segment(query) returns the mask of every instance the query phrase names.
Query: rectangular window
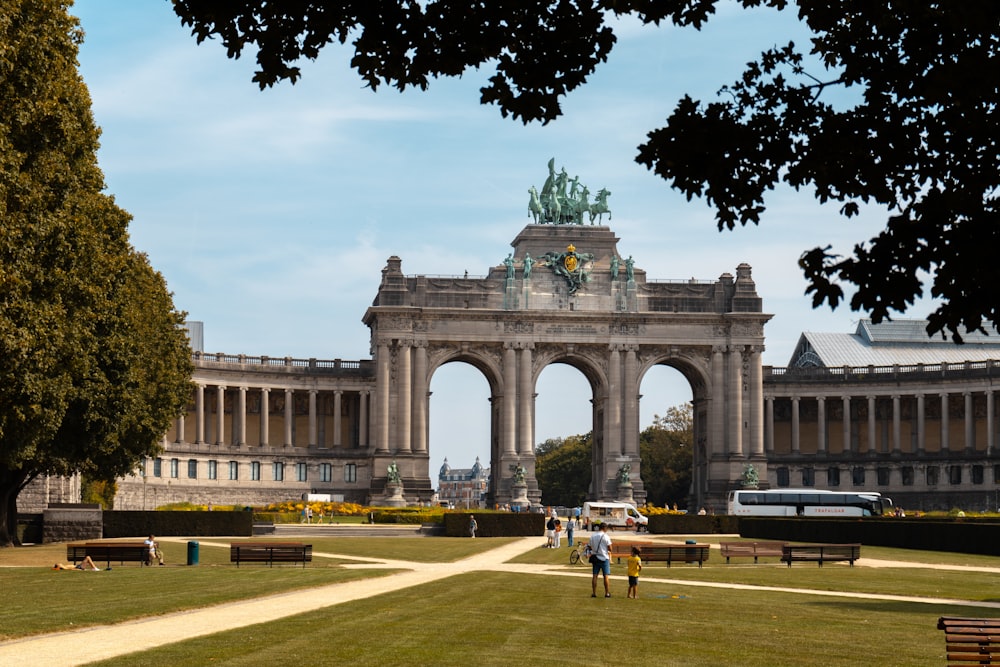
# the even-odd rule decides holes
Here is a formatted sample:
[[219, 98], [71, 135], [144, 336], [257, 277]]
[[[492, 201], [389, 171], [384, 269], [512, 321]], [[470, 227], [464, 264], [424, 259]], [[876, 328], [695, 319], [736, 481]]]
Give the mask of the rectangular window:
[[251, 481], [260, 481], [261, 477], [261, 466], [260, 462], [255, 461], [250, 464], [251, 471], [250, 475]]
[[857, 466], [852, 469], [852, 484], [855, 486], [865, 486], [866, 471], [863, 466]]
[[162, 458], [155, 458], [153, 462], [153, 476], [158, 478], [162, 476]]
[[788, 487], [790, 478], [789, 473], [789, 469], [786, 467], [779, 467], [776, 472], [777, 484], [780, 487]]
[[229, 461], [229, 480], [239, 480], [239, 463], [236, 461]]
[[320, 481], [325, 482], [332, 482], [332, 465], [328, 463], [324, 463], [320, 465]]
[[877, 484], [881, 486], [887, 486], [889, 483], [890, 475], [890, 471], [888, 467], [880, 467], [876, 468]]
[[193, 459], [189, 459], [188, 464], [188, 479], [197, 479], [198, 475], [198, 464], [197, 460]]
[[933, 486], [937, 485], [939, 481], [939, 468], [936, 466], [928, 466], [926, 470], [926, 480], [928, 485]]
[[993, 467], [994, 484], [1000, 484], [1000, 464], [995, 464]]
[[813, 468], [802, 468], [801, 473], [802, 487], [811, 487], [815, 486], [815, 472]]
[[839, 487], [840, 483], [840, 472], [839, 467], [835, 466], [831, 466], [828, 470], [828, 486], [833, 487]]
[[307, 472], [307, 467], [308, 467], [306, 463], [296, 463], [296, 481], [303, 482], [308, 480]]
[[357, 481], [357, 468], [356, 464], [350, 463], [352, 464], [346, 464], [344, 468], [344, 481], [346, 482], [353, 483]]
[[273, 462], [273, 481], [283, 481], [284, 477], [284, 462]]
[[978, 485], [983, 484], [984, 478], [984, 470], [982, 465], [973, 465], [971, 471], [972, 479], [972, 483]]
[[170, 477], [176, 479], [179, 475], [179, 459], [174, 458], [170, 460]]
[[901, 474], [902, 484], [905, 486], [913, 486], [915, 477], [914, 472], [914, 468], [911, 466], [903, 466], [901, 469]]
[[208, 460], [208, 478], [211, 480], [217, 480], [217, 466], [218, 462], [215, 460]]
[[952, 465], [948, 467], [949, 483], [953, 485], [960, 485], [962, 482], [962, 467], [958, 465]]

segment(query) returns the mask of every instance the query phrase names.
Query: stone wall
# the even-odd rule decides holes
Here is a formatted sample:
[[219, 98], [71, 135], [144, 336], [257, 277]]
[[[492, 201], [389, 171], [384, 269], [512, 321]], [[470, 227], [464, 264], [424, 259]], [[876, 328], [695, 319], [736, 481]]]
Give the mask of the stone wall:
[[42, 534], [42, 543], [52, 543], [100, 539], [103, 535], [103, 526], [102, 511], [99, 505], [80, 504], [57, 505], [44, 509], [44, 522]]

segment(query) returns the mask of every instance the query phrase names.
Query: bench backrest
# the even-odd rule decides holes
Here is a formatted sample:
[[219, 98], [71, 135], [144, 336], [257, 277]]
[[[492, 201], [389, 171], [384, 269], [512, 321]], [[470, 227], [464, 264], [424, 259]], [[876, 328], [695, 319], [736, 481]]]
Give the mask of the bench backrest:
[[1000, 618], [984, 618], [940, 617], [938, 623], [938, 629], [945, 631], [946, 649], [946, 658], [949, 665], [1000, 665]]

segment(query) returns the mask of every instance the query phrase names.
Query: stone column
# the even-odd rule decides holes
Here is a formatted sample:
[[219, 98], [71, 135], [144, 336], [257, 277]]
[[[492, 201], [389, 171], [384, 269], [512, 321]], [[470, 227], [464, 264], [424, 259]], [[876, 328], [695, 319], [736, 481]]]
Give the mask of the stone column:
[[773, 453], [774, 449], [774, 397], [767, 397], [765, 405], [766, 435], [766, 453]]
[[420, 453], [427, 453], [428, 443], [428, 413], [429, 391], [427, 372], [427, 341], [415, 341], [414, 346], [413, 396], [412, 400], [413, 416], [413, 451]]
[[411, 428], [412, 420], [412, 360], [411, 353], [412, 349], [410, 341], [399, 341], [397, 360], [397, 426], [395, 437], [397, 446], [395, 451], [409, 453], [412, 449], [412, 432]]
[[965, 449], [970, 452], [975, 450], [975, 417], [973, 407], [973, 396], [971, 392], [964, 392], [964, 421], [965, 443]]
[[876, 442], [876, 396], [867, 395], [868, 407], [868, 451], [869, 455], [874, 455], [878, 450], [878, 446]]
[[851, 396], [841, 396], [843, 413], [842, 420], [842, 427], [843, 453], [848, 453], [852, 451], [851, 442]]
[[926, 416], [925, 397], [923, 393], [916, 394], [917, 408], [917, 447], [918, 453], [922, 455], [925, 451], [926, 439]]
[[216, 426], [216, 444], [220, 446], [224, 444], [225, 429], [224, 420], [224, 413], [225, 395], [226, 387], [220, 384], [217, 388], [217, 403]]
[[750, 414], [750, 455], [762, 456], [764, 452], [763, 421], [761, 416], [763, 391], [761, 353], [763, 348], [759, 346], [752, 346], [750, 356], [749, 374]]
[[994, 392], [991, 390], [986, 390], [986, 415], [987, 435], [986, 452], [987, 456], [991, 455], [994, 449], [995, 444], [994, 399]]
[[817, 454], [823, 454], [827, 453], [826, 430], [827, 432], [825, 405], [825, 397], [819, 396], [817, 399]]
[[390, 387], [391, 379], [390, 356], [388, 344], [383, 342], [378, 345], [377, 352], [377, 361], [376, 394], [374, 410], [376, 415], [374, 439], [377, 451], [388, 453], [390, 416]]
[[176, 436], [175, 440], [177, 443], [181, 443], [185, 442], [185, 414], [183, 413], [177, 417], [176, 422]]
[[604, 417], [605, 421], [605, 448], [606, 452], [624, 453], [622, 414], [623, 392], [620, 345], [612, 344], [609, 349], [608, 366], [608, 384], [607, 391], [608, 399], [607, 410]]
[[729, 353], [729, 410], [729, 442], [730, 446], [729, 455], [739, 457], [743, 456], [742, 430], [743, 426], [742, 401], [742, 350], [737, 346], [731, 346]]
[[532, 351], [531, 346], [526, 344], [521, 349], [519, 355], [518, 388], [518, 453], [522, 455], [529, 455], [533, 453], [533, 405], [534, 401], [532, 375]]
[[941, 443], [940, 447], [942, 453], [950, 451], [949, 436], [949, 395], [945, 393], [940, 394], [941, 404], [941, 419], [940, 423], [941, 435]]
[[234, 420], [238, 415], [238, 420], [236, 429], [235, 438], [237, 446], [246, 446], [246, 404], [247, 386], [240, 386], [238, 389], [238, 403], [236, 413], [238, 414], [234, 416]]
[[293, 389], [289, 388], [285, 388], [284, 425], [284, 446], [289, 447], [294, 446], [294, 433], [293, 429], [294, 421], [294, 405], [293, 400], [294, 398]]
[[798, 396], [791, 397], [791, 451], [794, 455], [800, 453], [800, 400]]
[[264, 447], [269, 446], [269, 387], [261, 387], [259, 426], [260, 430], [259, 439], [259, 446]]
[[317, 397], [318, 391], [315, 389], [308, 389], [308, 447], [313, 448], [317, 446], [318, 442], [317, 433], [318, 435], [317, 408]]
[[198, 383], [195, 389], [195, 406], [196, 428], [196, 443], [200, 445], [205, 443], [205, 408], [204, 393], [205, 385]]
[[893, 422], [892, 435], [892, 450], [895, 454], [901, 452], [901, 420], [900, 399], [900, 395], [892, 395]]
[[359, 447], [369, 447], [369, 412], [370, 392], [367, 390], [361, 390], [359, 397]]
[[342, 396], [343, 392], [339, 389], [334, 391], [334, 405], [333, 434], [332, 443], [334, 448], [342, 447]]
[[504, 343], [503, 358], [503, 381], [504, 385], [502, 426], [501, 430], [502, 438], [502, 448], [504, 453], [511, 456], [516, 455], [517, 427], [517, 414], [518, 410], [517, 395], [517, 353], [512, 342], [508, 341]]
[[709, 458], [712, 453], [723, 454], [727, 452], [729, 446], [726, 440], [725, 369], [725, 346], [718, 345], [712, 347], [712, 404], [711, 409], [712, 417], [709, 421], [709, 427], [710, 445], [708, 454]]
[[637, 357], [639, 345], [628, 345], [625, 350], [623, 390], [623, 420], [624, 432], [622, 438], [622, 451], [625, 456], [638, 456], [639, 410], [638, 362]]

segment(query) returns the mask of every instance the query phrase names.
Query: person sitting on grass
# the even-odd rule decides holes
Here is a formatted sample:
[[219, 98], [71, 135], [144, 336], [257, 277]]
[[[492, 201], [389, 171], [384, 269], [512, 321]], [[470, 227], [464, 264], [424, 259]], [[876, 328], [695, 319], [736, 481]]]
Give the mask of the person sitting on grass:
[[69, 564], [55, 563], [52, 569], [55, 570], [81, 570], [100, 571], [100, 569], [94, 562], [90, 556], [86, 556], [81, 562], [75, 565]]

